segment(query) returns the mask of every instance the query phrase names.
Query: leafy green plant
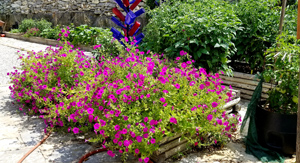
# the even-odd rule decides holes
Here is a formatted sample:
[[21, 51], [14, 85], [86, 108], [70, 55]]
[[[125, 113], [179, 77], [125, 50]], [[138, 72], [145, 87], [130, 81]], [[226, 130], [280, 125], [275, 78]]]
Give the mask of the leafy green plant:
[[22, 33], [18, 30], [20, 29], [13, 29], [9, 32], [12, 33]]
[[128, 48], [121, 51], [118, 57], [108, 59], [102, 56], [98, 62], [94, 59], [85, 55], [84, 52], [73, 49], [71, 44], [67, 41], [70, 32], [65, 29], [62, 33], [62, 39], [65, 45], [55, 49], [47, 48], [45, 52], [31, 52], [27, 55], [20, 55], [21, 62], [21, 68], [8, 74], [13, 84], [10, 88], [13, 98], [23, 105], [19, 108], [31, 115], [38, 116], [43, 119], [47, 127], [45, 131], [50, 130], [62, 132], [71, 132], [75, 134], [85, 135], [88, 142], [98, 142], [105, 147], [109, 147], [108, 155], [115, 157], [113, 151], [117, 149], [125, 157], [129, 152], [139, 156], [140, 161], [148, 162], [151, 154], [159, 148], [159, 142], [164, 138], [180, 134], [191, 143], [200, 146], [206, 146], [225, 143], [231, 137], [231, 132], [235, 130], [238, 123], [237, 117], [229, 117], [223, 108], [224, 104], [230, 100], [231, 92], [221, 85], [221, 80], [219, 74], [211, 74], [202, 69], [197, 69], [191, 64], [189, 55], [184, 52], [176, 62], [165, 58], [161, 55], [151, 53], [147, 56], [135, 47]]
[[19, 31], [25, 33], [28, 29], [37, 28], [41, 31], [45, 30], [43, 29], [51, 28], [52, 24], [52, 23], [47, 21], [44, 19], [38, 20], [28, 19], [24, 19], [21, 23], [19, 27]]
[[[235, 4], [235, 13], [242, 22], [243, 30], [237, 31], [237, 35], [236, 39], [234, 43], [237, 49], [237, 53], [231, 58], [233, 61], [237, 61], [249, 63], [252, 70], [254, 69], [261, 71], [262, 67], [264, 63], [264, 52], [269, 48], [276, 42], [276, 38], [279, 32], [279, 24], [281, 7], [277, 5], [278, 1], [276, 0], [241, 0]], [[297, 12], [290, 7], [287, 7], [286, 12], [284, 27], [284, 31], [295, 32], [296, 24], [296, 16]]]
[[210, 72], [215, 72], [221, 69], [229, 71], [227, 64], [227, 58], [235, 53], [236, 49], [232, 41], [236, 36], [236, 31], [241, 30], [240, 25], [241, 23], [234, 13], [232, 6], [226, 2], [221, 0], [214, 0], [210, 1], [206, 0], [201, 1], [189, 0], [185, 2], [175, 1], [168, 1], [162, 4], [160, 7], [150, 11], [151, 18], [145, 29], [145, 34], [144, 43], [141, 45], [142, 49], [152, 49], [152, 51], [159, 53], [167, 53], [169, 58], [174, 58], [178, 57], [181, 50], [187, 51], [195, 61], [195, 65], [205, 68]]
[[101, 48], [95, 48], [93, 52], [96, 57], [103, 56], [117, 56], [119, 52], [117, 49], [120, 49], [117, 47], [121, 45], [117, 42], [117, 40], [116, 42], [112, 36], [112, 32], [108, 29], [101, 28], [97, 27], [90, 27], [87, 25], [82, 25], [77, 27], [73, 27], [71, 24], [70, 29], [70, 36], [68, 39], [74, 46], [79, 45], [79, 44], [91, 46], [97, 45], [97, 46], [101, 44]]
[[53, 28], [47, 28], [43, 30], [40, 34], [41, 37], [51, 39], [57, 39], [59, 38], [59, 34], [61, 31], [61, 27], [62, 26], [58, 25]]
[[300, 52], [299, 41], [297, 41], [296, 37], [291, 35], [281, 34], [277, 39], [278, 47], [271, 48], [267, 50], [266, 54], [266, 58], [268, 63], [265, 68], [265, 70], [263, 74], [265, 79], [268, 83], [271, 79], [278, 83], [269, 93], [269, 98], [266, 100], [269, 105], [269, 109], [276, 112], [287, 114], [292, 114], [297, 112], [298, 106], [298, 98], [299, 66], [299, 56]]
[[29, 29], [36, 27], [36, 21], [32, 19], [24, 19], [19, 26], [19, 28], [18, 28], [20, 32], [24, 33]]

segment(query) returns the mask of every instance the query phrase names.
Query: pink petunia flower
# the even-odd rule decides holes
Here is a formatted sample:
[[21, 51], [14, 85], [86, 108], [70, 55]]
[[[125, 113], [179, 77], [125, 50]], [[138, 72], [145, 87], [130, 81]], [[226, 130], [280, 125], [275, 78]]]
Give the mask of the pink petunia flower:
[[213, 109], [214, 108], [218, 106], [218, 103], [217, 102], [213, 102], [212, 105]]
[[153, 145], [156, 141], [153, 137], [150, 141]]
[[93, 108], [88, 108], [87, 110], [88, 114], [93, 114], [94, 110]]
[[147, 163], [148, 163], [150, 159], [147, 157], [145, 159], [144, 157], [144, 162]]
[[137, 143], [138, 141], [140, 143], [141, 142], [143, 138], [140, 136], [136, 136]]
[[124, 146], [128, 147], [130, 144], [131, 143], [127, 140], [124, 141]]
[[184, 61], [182, 64], [181, 62], [181, 67], [185, 69], [187, 66], [187, 65]]
[[73, 133], [75, 134], [79, 133], [79, 128], [75, 127], [73, 129]]
[[177, 119], [173, 117], [170, 118], [170, 123], [178, 124], [177, 123]]
[[207, 117], [207, 120], [210, 121], [213, 119], [213, 115], [209, 114]]
[[144, 122], [147, 122], [148, 121], [148, 117], [145, 117], [144, 120]]
[[165, 101], [166, 100], [162, 97], [161, 96], [160, 100], [163, 104]]
[[115, 127], [114, 127], [117, 132], [120, 128], [120, 126], [119, 125], [115, 125]]
[[180, 89], [180, 85], [177, 83], [173, 86], [175, 86], [175, 88]]
[[198, 87], [202, 90], [206, 87], [204, 86], [206, 85], [202, 84]]
[[112, 157], [116, 156], [115, 155], [111, 150], [108, 150], [107, 154]]
[[94, 128], [95, 130], [99, 129], [100, 125], [101, 124], [97, 123], [95, 125], [94, 123]]
[[195, 81], [191, 81], [190, 84], [190, 86], [194, 86], [195, 85]]

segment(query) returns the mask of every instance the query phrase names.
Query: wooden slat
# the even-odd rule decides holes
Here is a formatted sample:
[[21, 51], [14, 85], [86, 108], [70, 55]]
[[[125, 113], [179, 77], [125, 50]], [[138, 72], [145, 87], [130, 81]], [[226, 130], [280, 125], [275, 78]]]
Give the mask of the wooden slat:
[[[220, 74], [220, 78], [227, 81], [231, 81], [233, 82], [247, 84], [257, 86], [259, 82], [255, 80], [249, 79], [245, 79], [234, 77], [229, 77], [221, 75]], [[274, 87], [274, 85], [269, 83], [265, 83], [264, 81], [263, 86], [263, 88], [269, 88], [269, 89], [273, 87]]]
[[[254, 91], [250, 90], [242, 89], [240, 89], [240, 91], [243, 95], [244, 94], [252, 96]], [[262, 98], [268, 98], [268, 94], [264, 93], [262, 93]], [[239, 88], [231, 87], [234, 89], [238, 89]]]
[[[251, 100], [251, 98], [252, 96], [245, 94], [241, 94], [241, 97], [242, 99]], [[265, 98], [261, 97], [263, 98], [260, 99], [267, 99]]]
[[253, 97], [245, 94], [241, 94], [241, 98], [248, 100], [251, 100], [251, 97]]
[[180, 145], [181, 144], [182, 144], [188, 141], [185, 139], [177, 138], [179, 139], [176, 139], [164, 145], [160, 146], [160, 148], [156, 151], [155, 152], [156, 155], [158, 155], [167, 151], [170, 149]]
[[165, 151], [165, 155], [164, 153], [166, 159], [178, 153], [179, 152], [186, 150], [187, 150], [187, 147], [188, 143], [183, 143], [185, 144], [182, 144], [166, 152]]
[[[225, 83], [223, 84], [230, 85], [237, 88], [238, 90], [242, 90], [239, 88], [250, 90], [255, 90], [256, 86], [249, 85], [245, 84], [239, 83], [228, 81], [222, 81]], [[265, 93], [267, 93], [269, 89], [265, 88], [262, 88], [262, 92]]]
[[235, 72], [234, 70], [233, 75], [233, 77], [241, 78], [245, 79], [252, 80], [260, 81], [260, 79], [256, 78], [255, 75], [248, 74], [239, 72]]
[[182, 137], [182, 133], [181, 133], [179, 134], [178, 134], [174, 136], [170, 137], [166, 137], [161, 140], [161, 141], [157, 144], [162, 145], [171, 141], [175, 139], [180, 137], [181, 135]]

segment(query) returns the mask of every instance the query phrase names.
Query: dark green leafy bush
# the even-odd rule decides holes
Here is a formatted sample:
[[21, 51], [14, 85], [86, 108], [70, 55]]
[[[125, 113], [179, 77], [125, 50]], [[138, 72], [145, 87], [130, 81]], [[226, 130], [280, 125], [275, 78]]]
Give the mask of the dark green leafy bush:
[[198, 1], [189, 0], [186, 2], [168, 1], [150, 12], [151, 18], [149, 23], [145, 28], [145, 35], [144, 42], [141, 46], [146, 50], [151, 49], [155, 52], [166, 52], [170, 58], [176, 58], [181, 50], [187, 51], [192, 56], [195, 61], [196, 66], [200, 66], [205, 68], [209, 71], [218, 71], [219, 69], [228, 70], [227, 63], [227, 58], [231, 55], [235, 53], [236, 49], [232, 41], [235, 37], [238, 30], [241, 30], [240, 26], [241, 22], [235, 15], [232, 6], [224, 1], [219, 0], [207, 1], [209, 0]]
[[[242, 21], [244, 29], [237, 32], [237, 38], [234, 42], [237, 49], [237, 53], [232, 58], [233, 61], [244, 61], [250, 64], [251, 69], [261, 69], [263, 65], [264, 61], [263, 55], [267, 48], [271, 47], [275, 42], [279, 32], [279, 24], [281, 7], [278, 4], [278, 0], [241, 0], [240, 2], [235, 4], [235, 12], [238, 17]], [[284, 30], [289, 30], [289, 34], [295, 32], [296, 24], [296, 16], [297, 12], [291, 7], [287, 7], [284, 26]]]

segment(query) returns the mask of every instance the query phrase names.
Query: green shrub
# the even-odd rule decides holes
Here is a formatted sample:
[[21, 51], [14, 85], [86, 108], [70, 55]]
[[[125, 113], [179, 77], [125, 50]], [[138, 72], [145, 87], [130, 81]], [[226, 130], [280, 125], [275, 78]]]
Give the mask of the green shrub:
[[[277, 36], [279, 32], [279, 24], [281, 8], [277, 5], [278, 1], [276, 0], [241, 0], [240, 2], [235, 4], [235, 12], [238, 17], [243, 23], [243, 30], [237, 31], [237, 38], [234, 42], [237, 48], [237, 52], [232, 58], [232, 60], [244, 61], [250, 64], [251, 68], [261, 69], [264, 62], [264, 52], [275, 43]], [[297, 12], [292, 9], [292, 7], [287, 7], [284, 26], [284, 30], [289, 30], [289, 32], [295, 32], [296, 24], [296, 16]]]
[[19, 28], [18, 28], [20, 32], [24, 33], [29, 29], [36, 27], [36, 21], [32, 19], [24, 19], [19, 26]]
[[28, 29], [37, 28], [41, 31], [45, 30], [43, 29], [51, 28], [52, 24], [52, 23], [47, 21], [43, 19], [39, 20], [28, 19], [24, 19], [21, 23], [19, 27], [20, 32], [21, 32], [25, 33]]
[[97, 27], [90, 27], [87, 25], [82, 25], [77, 27], [73, 27], [72, 24], [70, 28], [70, 33], [68, 39], [73, 45], [80, 45], [78, 44], [90, 46], [99, 45], [101, 44], [101, 48], [98, 49], [94, 51], [94, 53], [98, 58], [98, 56], [109, 55], [115, 56], [120, 52], [116, 49], [120, 49], [117, 47], [121, 45], [116, 41], [115, 42], [112, 36], [112, 32], [108, 29], [101, 28]]
[[18, 30], [20, 29], [13, 29], [9, 32], [12, 33], [22, 33]]
[[38, 21], [36, 21], [36, 28], [37, 28], [41, 31], [45, 30], [43, 29], [47, 29], [51, 28], [52, 24], [53, 23], [46, 21], [48, 20], [42, 19]]
[[41, 37], [51, 39], [57, 39], [59, 38], [59, 34], [61, 31], [61, 27], [62, 26], [58, 25], [53, 28], [47, 28], [43, 30], [40, 34]]
[[169, 58], [176, 58], [181, 50], [187, 51], [192, 56], [195, 61], [196, 66], [200, 66], [205, 68], [209, 71], [215, 72], [221, 69], [228, 70], [227, 63], [227, 58], [235, 52], [235, 47], [232, 41], [236, 36], [236, 32], [241, 29], [239, 20], [234, 14], [232, 6], [226, 2], [221, 0], [213, 0], [211, 1], [207, 0], [199, 1], [189, 0], [186, 2], [170, 1], [163, 3], [160, 7], [155, 9], [150, 12], [151, 18], [145, 29], [145, 36], [143, 44], [141, 45], [143, 49], [151, 49], [155, 52], [162, 52], [167, 53]]

